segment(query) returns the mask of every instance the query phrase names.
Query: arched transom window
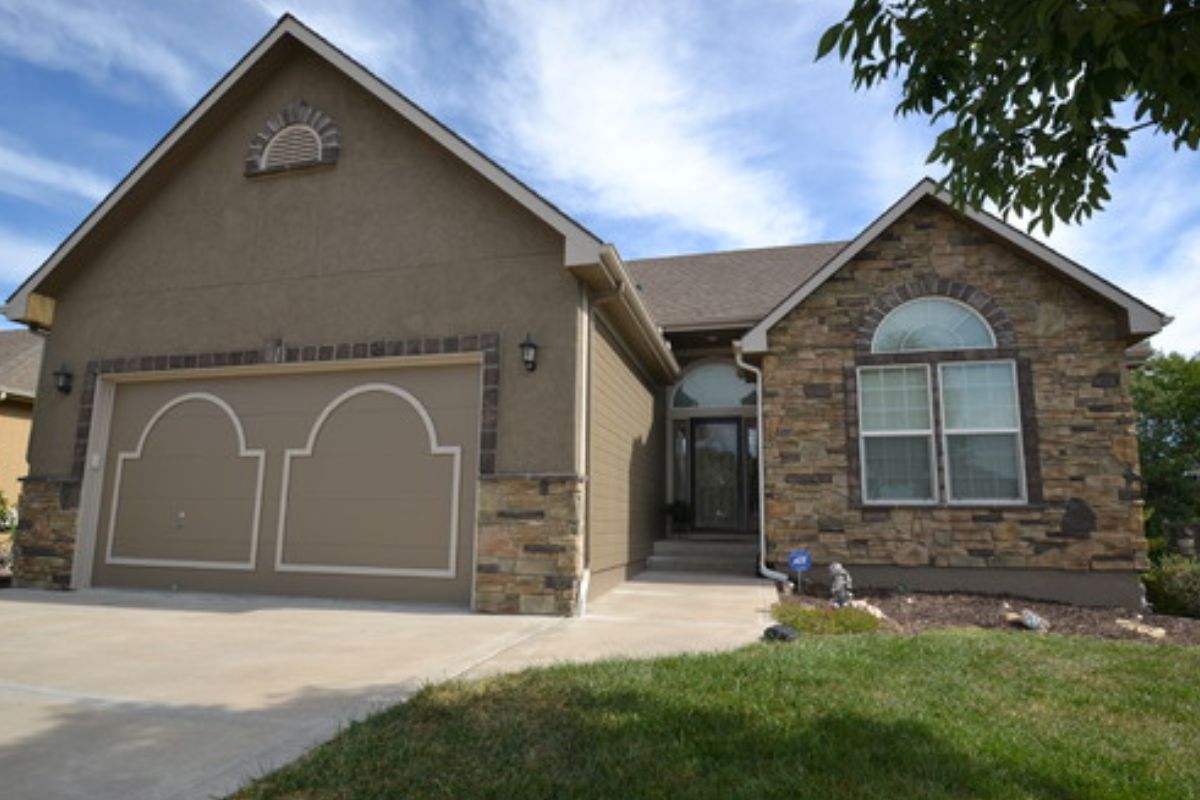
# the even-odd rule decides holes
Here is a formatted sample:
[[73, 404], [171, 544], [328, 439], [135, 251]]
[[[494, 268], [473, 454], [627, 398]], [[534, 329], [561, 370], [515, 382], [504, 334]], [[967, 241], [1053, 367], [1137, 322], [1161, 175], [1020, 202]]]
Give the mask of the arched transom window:
[[673, 400], [673, 408], [735, 408], [743, 406], [754, 406], [757, 400], [755, 384], [742, 379], [732, 365], [723, 363], [702, 364], [689, 371], [676, 390]]
[[997, 348], [993, 331], [972, 308], [945, 298], [926, 296], [896, 307], [879, 323], [872, 340], [872, 356], [888, 356], [891, 363], [858, 367], [859, 430], [863, 502], [870, 504], [992, 504], [1025, 502], [1026, 488], [1016, 364], [1013, 359], [989, 358], [987, 353], [970, 352]]
[[996, 346], [995, 338], [989, 326], [975, 310], [964, 304], [947, 299], [926, 297], [910, 301], [894, 309], [879, 325], [872, 342], [872, 353], [894, 353], [938, 350], [992, 348]]

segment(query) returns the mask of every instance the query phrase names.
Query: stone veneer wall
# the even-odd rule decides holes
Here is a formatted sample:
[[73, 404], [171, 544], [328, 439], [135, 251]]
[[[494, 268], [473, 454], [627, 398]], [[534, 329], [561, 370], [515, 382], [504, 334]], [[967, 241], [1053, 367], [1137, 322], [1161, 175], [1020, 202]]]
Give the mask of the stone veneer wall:
[[579, 607], [584, 550], [584, 479], [580, 476], [515, 476], [495, 475], [482, 479], [479, 489], [475, 609], [482, 612], [573, 615]]
[[15, 585], [28, 588], [67, 589], [71, 584], [78, 515], [80, 480], [75, 476], [24, 478], [19, 507], [19, 522], [13, 540], [13, 576]]
[[[1076, 571], [1134, 571], [1146, 566], [1136, 434], [1126, 374], [1120, 312], [1002, 244], [982, 230], [928, 201], [916, 205], [769, 332], [770, 353], [764, 357], [764, 408], [769, 557], [779, 563], [793, 547], [808, 547], [817, 561], [888, 567], [1039, 568]], [[997, 332], [998, 349], [947, 357], [1016, 359], [1025, 438], [1029, 503], [1019, 506], [863, 506], [859, 486], [856, 365], [919, 360], [925, 356], [870, 356], [870, 332], [888, 310], [911, 298], [928, 294], [954, 297], [977, 308]]]

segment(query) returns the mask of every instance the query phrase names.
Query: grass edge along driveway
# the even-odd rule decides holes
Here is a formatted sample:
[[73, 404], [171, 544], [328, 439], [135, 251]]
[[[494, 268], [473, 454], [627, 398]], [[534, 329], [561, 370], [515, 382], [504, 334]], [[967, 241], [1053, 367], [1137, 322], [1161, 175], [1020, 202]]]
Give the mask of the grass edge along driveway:
[[387, 798], [888, 798], [1193, 798], [1200, 793], [1200, 649], [1020, 633], [950, 630], [912, 636], [870, 635], [811, 637], [793, 645], [753, 645], [733, 652], [534, 669], [475, 682], [452, 682], [428, 687], [409, 701], [353, 726], [295, 763], [260, 780], [235, 797], [304, 800]]

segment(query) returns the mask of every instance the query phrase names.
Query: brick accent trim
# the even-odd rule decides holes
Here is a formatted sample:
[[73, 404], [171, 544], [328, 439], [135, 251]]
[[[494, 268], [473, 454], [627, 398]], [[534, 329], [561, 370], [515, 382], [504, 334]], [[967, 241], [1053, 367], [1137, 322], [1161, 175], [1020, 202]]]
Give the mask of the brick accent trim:
[[[310, 105], [300, 98], [290, 103], [269, 119], [252, 139], [246, 156], [244, 173], [246, 177], [275, 174], [318, 166], [333, 166], [340, 156], [340, 128], [329, 115]], [[262, 167], [262, 157], [269, 143], [279, 131], [288, 126], [298, 124], [307, 125], [318, 135], [321, 145], [321, 156], [319, 160], [289, 164], [268, 168]]]
[[870, 354], [872, 341], [876, 328], [890, 312], [904, 303], [924, 297], [945, 297], [959, 301], [978, 311], [991, 328], [995, 336], [998, 349], [1013, 348], [1017, 346], [1015, 329], [1007, 313], [988, 293], [968, 284], [931, 274], [924, 277], [901, 284], [874, 298], [871, 304], [864, 312], [856, 335], [855, 348], [859, 355]]
[[71, 475], [77, 479], [83, 475], [95, 399], [96, 382], [101, 375], [134, 372], [161, 372], [224, 367], [345, 360], [369, 360], [373, 358], [467, 352], [480, 352], [483, 356], [482, 397], [479, 452], [480, 474], [486, 476], [495, 473], [498, 432], [500, 336], [494, 332], [443, 337], [426, 337], [319, 345], [286, 346], [281, 343], [261, 349], [97, 359], [88, 362], [82, 384]]

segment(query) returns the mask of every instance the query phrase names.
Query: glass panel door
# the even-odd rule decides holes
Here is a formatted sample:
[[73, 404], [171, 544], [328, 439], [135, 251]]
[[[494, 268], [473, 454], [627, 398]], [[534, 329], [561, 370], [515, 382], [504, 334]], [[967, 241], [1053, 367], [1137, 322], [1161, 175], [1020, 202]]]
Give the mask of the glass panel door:
[[741, 527], [740, 503], [742, 454], [741, 449], [741, 419], [693, 419], [692, 424], [692, 492], [695, 528], [702, 530], [735, 530]]

